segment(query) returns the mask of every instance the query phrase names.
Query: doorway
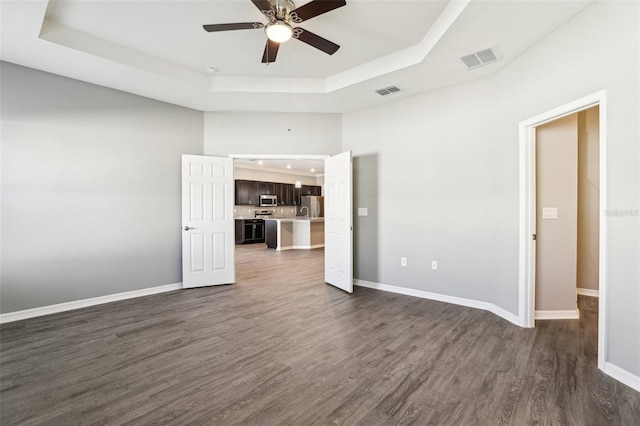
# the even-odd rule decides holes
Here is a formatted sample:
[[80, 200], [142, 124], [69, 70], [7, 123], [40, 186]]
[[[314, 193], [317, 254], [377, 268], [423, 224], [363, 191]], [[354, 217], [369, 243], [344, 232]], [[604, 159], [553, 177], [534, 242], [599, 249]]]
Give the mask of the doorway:
[[[197, 286], [229, 284], [235, 282], [235, 249], [234, 226], [236, 221], [234, 211], [235, 199], [234, 158], [256, 158], [248, 155], [221, 157], [182, 155], [182, 216], [184, 225], [182, 242], [183, 254], [183, 287], [188, 288]], [[292, 248], [313, 248], [315, 237], [324, 238], [324, 268], [325, 282], [349, 293], [353, 293], [352, 176], [352, 154], [350, 150], [333, 156], [306, 156], [322, 159], [326, 173], [324, 217], [295, 218], [285, 221], [292, 225]], [[321, 205], [309, 203], [308, 212], [320, 212]], [[275, 198], [272, 194], [266, 198], [271, 200], [269, 206], [276, 207], [273, 202]], [[271, 158], [301, 158], [298, 156], [279, 156]], [[281, 233], [277, 231], [277, 240], [279, 245]], [[278, 228], [284, 220], [276, 220]]]
[[[519, 288], [520, 296], [519, 317], [522, 327], [534, 327], [536, 299], [536, 277], [537, 225], [539, 213], [545, 215], [547, 219], [553, 220], [558, 211], [554, 211], [554, 206], [537, 206], [536, 201], [537, 190], [536, 185], [536, 130], [544, 125], [594, 107], [599, 107], [599, 115], [598, 119], [599, 131], [598, 149], [599, 153], [598, 166], [599, 170], [598, 185], [600, 189], [598, 205], [598, 269], [597, 278], [599, 290], [598, 349], [598, 367], [603, 371], [606, 358], [606, 264], [606, 221], [603, 213], [606, 208], [606, 102], [606, 91], [601, 91], [544, 113], [520, 123], [520, 228], [519, 237], [520, 245]], [[543, 212], [537, 207], [546, 207], [550, 209]]]
[[[301, 195], [310, 189], [314, 195], [321, 196], [324, 184], [324, 160], [327, 155], [276, 155], [254, 154], [230, 154], [234, 162], [234, 179], [248, 184], [262, 181], [266, 187], [274, 186], [273, 195], [277, 195], [277, 207], [260, 207], [256, 200], [236, 200], [234, 207], [234, 216], [237, 220], [256, 218], [263, 223], [262, 228], [263, 232], [261, 237], [251, 244], [235, 244], [236, 266], [239, 278], [246, 276], [261, 282], [266, 282], [266, 278], [270, 278], [295, 264], [300, 265], [306, 263], [310, 271], [319, 268], [324, 271], [324, 249], [319, 247], [318, 240], [306, 250], [291, 244], [274, 245], [271, 249], [267, 247], [268, 242], [274, 244], [274, 236], [269, 241], [269, 236], [277, 234], [275, 221], [268, 222], [271, 218], [288, 219], [295, 219], [298, 213], [298, 207], [295, 201], [295, 193], [285, 197], [283, 193], [278, 194], [278, 187], [284, 186]], [[280, 222], [290, 236], [293, 227], [291, 223]]]
[[580, 315], [577, 305], [577, 294], [598, 296], [598, 269], [599, 175], [598, 170], [599, 106], [594, 107], [571, 114], [536, 127], [535, 143], [536, 147], [536, 218], [535, 320], [564, 319], [578, 319]]

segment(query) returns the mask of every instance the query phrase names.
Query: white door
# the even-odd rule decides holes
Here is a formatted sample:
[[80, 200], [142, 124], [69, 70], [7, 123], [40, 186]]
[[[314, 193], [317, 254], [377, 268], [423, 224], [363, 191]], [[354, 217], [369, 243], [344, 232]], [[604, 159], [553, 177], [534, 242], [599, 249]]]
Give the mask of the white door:
[[325, 281], [349, 293], [353, 293], [352, 219], [352, 159], [351, 152], [350, 151], [325, 159], [324, 207], [325, 211]]
[[233, 210], [234, 198], [233, 159], [229, 158], [188, 155], [182, 155], [182, 228], [183, 288], [188, 288], [233, 283], [235, 279], [234, 248], [235, 243]]

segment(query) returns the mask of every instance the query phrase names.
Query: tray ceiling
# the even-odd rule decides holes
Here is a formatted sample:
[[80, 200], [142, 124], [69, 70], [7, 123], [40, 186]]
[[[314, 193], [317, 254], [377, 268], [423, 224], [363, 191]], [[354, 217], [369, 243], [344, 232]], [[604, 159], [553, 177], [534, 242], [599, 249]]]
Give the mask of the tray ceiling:
[[[411, 1], [347, 0], [346, 6], [304, 22], [300, 26], [340, 45], [340, 49], [332, 57], [294, 39], [280, 46], [277, 62], [269, 65], [260, 62], [266, 38], [262, 29], [208, 33], [201, 28], [203, 24], [267, 21], [249, 0], [145, 1], [5, 1], [0, 2], [2, 25], [1, 60], [204, 111], [257, 111], [344, 112], [487, 76], [493, 73], [589, 5], [592, 1], [459, 1], [417, 0]], [[501, 60], [469, 71], [459, 57], [483, 48], [493, 48]], [[383, 97], [374, 91], [393, 84], [403, 88], [402, 92]], [[212, 66], [218, 70], [212, 74], [204, 70]], [[296, 6], [308, 3], [300, 0]]]

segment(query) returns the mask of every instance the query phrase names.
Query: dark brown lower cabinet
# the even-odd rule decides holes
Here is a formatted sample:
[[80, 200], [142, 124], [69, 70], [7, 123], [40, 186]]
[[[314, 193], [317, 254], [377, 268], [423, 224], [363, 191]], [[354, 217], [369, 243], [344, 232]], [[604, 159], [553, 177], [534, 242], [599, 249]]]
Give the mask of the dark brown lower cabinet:
[[268, 248], [277, 248], [277, 221], [273, 220], [265, 220], [265, 226], [266, 230], [265, 241]]
[[235, 219], [235, 239], [236, 244], [240, 244], [265, 243], [265, 221], [262, 219]]

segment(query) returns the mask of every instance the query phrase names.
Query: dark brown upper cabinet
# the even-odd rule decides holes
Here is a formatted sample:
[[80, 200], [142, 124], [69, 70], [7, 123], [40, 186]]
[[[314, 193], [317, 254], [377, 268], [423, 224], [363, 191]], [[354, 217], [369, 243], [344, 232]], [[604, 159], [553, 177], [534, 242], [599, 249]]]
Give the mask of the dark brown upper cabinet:
[[256, 206], [259, 204], [260, 186], [260, 182], [256, 181], [240, 180], [235, 180], [235, 205], [252, 205]]

